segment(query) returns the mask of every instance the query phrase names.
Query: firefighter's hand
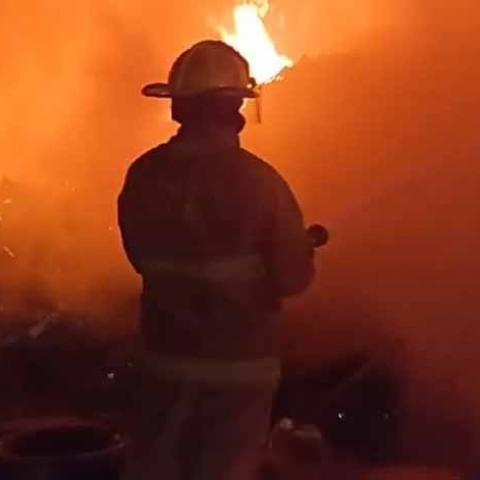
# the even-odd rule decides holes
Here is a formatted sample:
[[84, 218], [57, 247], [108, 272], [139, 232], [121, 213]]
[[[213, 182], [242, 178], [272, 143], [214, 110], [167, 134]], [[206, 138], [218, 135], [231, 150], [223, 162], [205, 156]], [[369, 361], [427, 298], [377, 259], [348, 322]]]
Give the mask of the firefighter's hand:
[[329, 239], [329, 233], [327, 229], [321, 225], [317, 224], [314, 224], [307, 229], [307, 235], [311, 241], [313, 249], [319, 248], [324, 246], [328, 243]]

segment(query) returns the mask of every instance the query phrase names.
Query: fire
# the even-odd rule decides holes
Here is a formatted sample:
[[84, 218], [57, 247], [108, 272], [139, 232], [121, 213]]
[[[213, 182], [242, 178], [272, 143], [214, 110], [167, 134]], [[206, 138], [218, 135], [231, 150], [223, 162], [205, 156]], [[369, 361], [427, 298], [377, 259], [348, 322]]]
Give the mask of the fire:
[[270, 5], [268, 0], [261, 0], [253, 1], [251, 0], [236, 7], [234, 11], [234, 18], [235, 32], [233, 33], [221, 28], [220, 32], [224, 41], [235, 49], [246, 58], [249, 63], [251, 70], [251, 74], [259, 85], [269, 83], [277, 79], [283, 70], [293, 66], [293, 61], [286, 56], [279, 53], [266, 27], [264, 21], [270, 10]]

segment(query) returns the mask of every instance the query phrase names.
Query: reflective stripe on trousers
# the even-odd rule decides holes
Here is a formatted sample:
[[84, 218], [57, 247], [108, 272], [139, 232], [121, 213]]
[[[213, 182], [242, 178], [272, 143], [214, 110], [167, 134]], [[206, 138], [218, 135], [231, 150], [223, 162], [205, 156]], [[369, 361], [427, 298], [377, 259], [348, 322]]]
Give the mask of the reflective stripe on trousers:
[[270, 357], [246, 361], [225, 362], [217, 361], [207, 361], [199, 359], [181, 359], [163, 358], [152, 352], [145, 352], [143, 358], [144, 368], [149, 369], [160, 378], [175, 380], [181, 379], [185, 381], [202, 383], [212, 385], [225, 386], [278, 385], [281, 373], [279, 360], [275, 357]]

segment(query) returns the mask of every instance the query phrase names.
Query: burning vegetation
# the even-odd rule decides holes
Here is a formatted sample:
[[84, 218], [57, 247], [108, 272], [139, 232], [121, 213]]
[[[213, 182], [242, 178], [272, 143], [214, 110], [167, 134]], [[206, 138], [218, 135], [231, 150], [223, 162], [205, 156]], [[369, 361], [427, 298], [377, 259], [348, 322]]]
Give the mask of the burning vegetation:
[[294, 63], [290, 58], [278, 52], [277, 48], [266, 27], [264, 21], [270, 10], [270, 5], [267, 0], [245, 3], [234, 8], [234, 19], [235, 31], [231, 33], [222, 27], [220, 31], [222, 38], [225, 42], [235, 48], [249, 63], [252, 75], [258, 85], [265, 85], [277, 79], [284, 69], [292, 67]]

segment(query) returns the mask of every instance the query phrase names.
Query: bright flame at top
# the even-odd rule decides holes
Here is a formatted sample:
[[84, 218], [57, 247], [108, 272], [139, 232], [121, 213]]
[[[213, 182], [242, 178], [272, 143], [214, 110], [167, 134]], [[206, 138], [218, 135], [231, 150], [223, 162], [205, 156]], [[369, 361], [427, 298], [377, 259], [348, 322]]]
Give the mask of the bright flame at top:
[[264, 23], [264, 19], [270, 10], [270, 6], [268, 0], [258, 0], [256, 1], [250, 1], [236, 7], [234, 13], [235, 33], [231, 33], [223, 29], [219, 29], [224, 41], [235, 49], [246, 58], [249, 63], [252, 75], [259, 85], [274, 82], [285, 68], [293, 66], [293, 61], [289, 58], [279, 53]]

